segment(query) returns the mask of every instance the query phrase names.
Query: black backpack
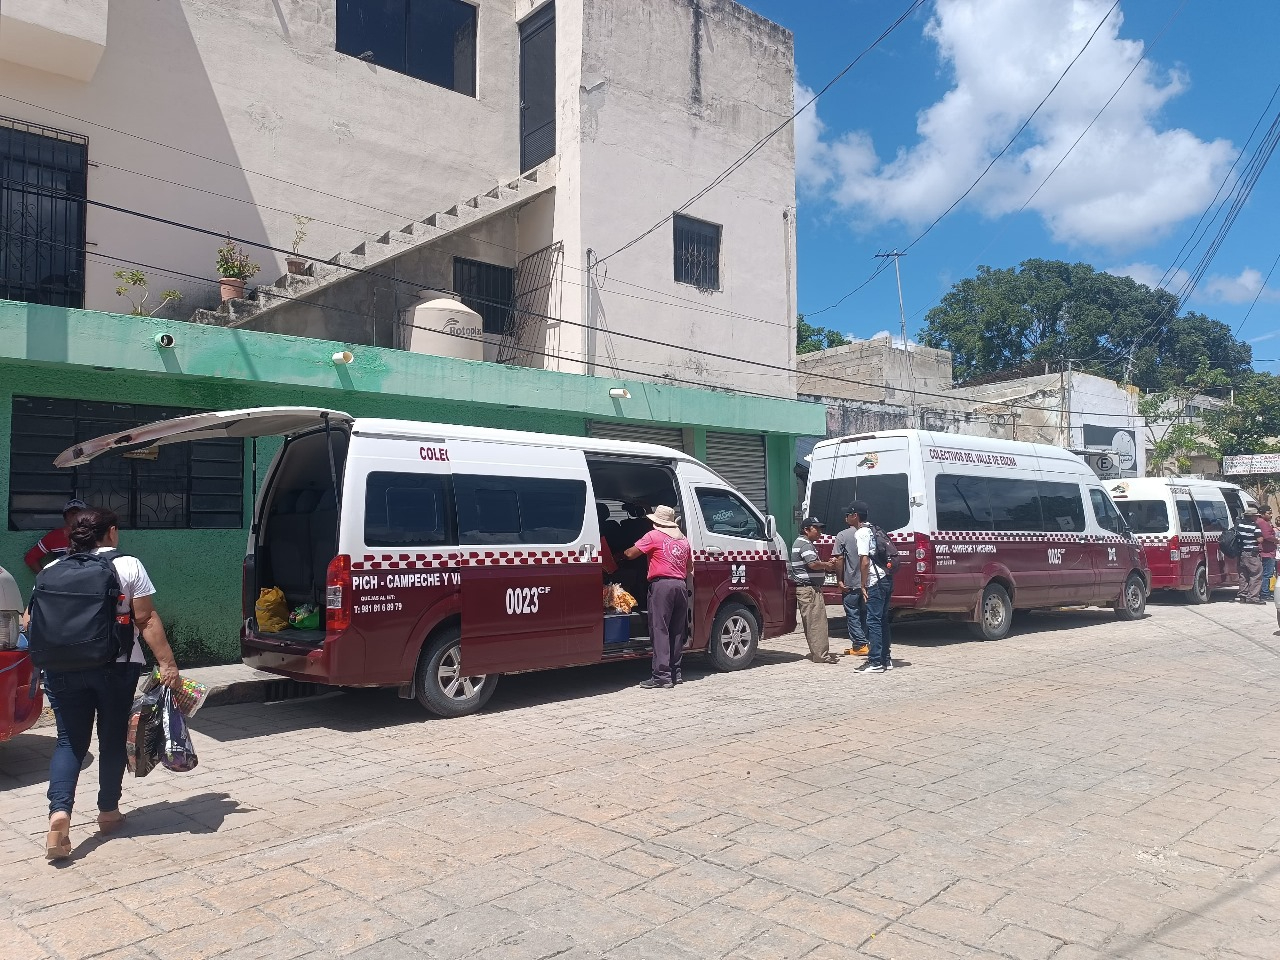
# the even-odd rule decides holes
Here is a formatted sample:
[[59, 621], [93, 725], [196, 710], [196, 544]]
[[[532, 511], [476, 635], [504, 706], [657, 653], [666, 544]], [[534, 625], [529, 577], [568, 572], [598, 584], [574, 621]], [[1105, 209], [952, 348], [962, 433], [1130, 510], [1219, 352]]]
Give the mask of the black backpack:
[[892, 578], [899, 568], [901, 554], [897, 547], [878, 525], [871, 524], [872, 531], [875, 541], [875, 548], [871, 560], [884, 571], [888, 577]]
[[112, 560], [123, 555], [116, 551], [70, 554], [43, 569], [37, 576], [29, 607], [30, 621], [28, 632], [29, 651], [34, 666], [42, 671], [73, 672], [101, 667], [117, 660], [123, 652], [131, 650], [135, 638], [132, 614], [118, 614], [117, 610], [123, 594]]
[[1219, 542], [1219, 551], [1228, 558], [1237, 558], [1241, 556], [1243, 551], [1243, 545], [1238, 527], [1233, 526], [1222, 533]]

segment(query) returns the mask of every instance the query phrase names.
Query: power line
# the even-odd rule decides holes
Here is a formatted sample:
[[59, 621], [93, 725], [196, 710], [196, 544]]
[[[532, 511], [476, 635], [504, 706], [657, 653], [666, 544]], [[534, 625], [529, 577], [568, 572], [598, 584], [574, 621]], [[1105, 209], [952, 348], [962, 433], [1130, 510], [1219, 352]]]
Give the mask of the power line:
[[676, 214], [682, 213], [734, 173], [782, 131], [791, 125], [799, 115], [811, 106], [856, 66], [865, 56], [871, 52], [924, 4], [925, 0], [913, 0], [898, 18], [825, 85], [803, 106], [762, 138], [708, 184], [696, 193], [673, 213], [667, 215], [641, 234], [595, 262], [597, 266], [635, 245], [672, 220]]
[[[1236, 329], [1237, 335], [1249, 318], [1253, 310], [1267, 286], [1273, 273], [1280, 262], [1280, 254], [1277, 255], [1252, 301], [1249, 308], [1244, 317]], [[1274, 361], [1255, 361], [1258, 362], [1276, 362]]]

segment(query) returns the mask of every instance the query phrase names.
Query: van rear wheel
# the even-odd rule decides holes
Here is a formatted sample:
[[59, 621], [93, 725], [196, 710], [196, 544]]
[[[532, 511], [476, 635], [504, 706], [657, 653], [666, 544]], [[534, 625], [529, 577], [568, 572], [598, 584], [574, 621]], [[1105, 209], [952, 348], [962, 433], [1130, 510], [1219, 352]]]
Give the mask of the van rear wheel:
[[723, 672], [739, 670], [749, 666], [756, 654], [760, 637], [760, 626], [754, 614], [746, 606], [736, 603], [728, 603], [721, 607], [714, 622], [708, 647], [708, 654], [715, 668]]
[[984, 589], [979, 611], [979, 621], [970, 624], [970, 630], [979, 639], [993, 641], [1002, 639], [1008, 634], [1012, 624], [1013, 611], [1010, 597], [1004, 587], [997, 583], [991, 583]]
[[1115, 605], [1115, 610], [1118, 618], [1122, 620], [1138, 620], [1144, 615], [1147, 597], [1146, 583], [1142, 576], [1136, 572], [1130, 574], [1126, 581], [1120, 598]]
[[480, 711], [493, 695], [498, 679], [498, 675], [484, 675], [468, 676], [463, 671], [460, 628], [453, 627], [442, 631], [429, 642], [420, 657], [414, 685], [415, 696], [419, 703], [429, 711], [441, 717], [460, 717]]
[[1194, 604], [1203, 604], [1210, 601], [1210, 593], [1207, 578], [1207, 571], [1205, 565], [1198, 565], [1191, 589], [1183, 592], [1187, 603]]

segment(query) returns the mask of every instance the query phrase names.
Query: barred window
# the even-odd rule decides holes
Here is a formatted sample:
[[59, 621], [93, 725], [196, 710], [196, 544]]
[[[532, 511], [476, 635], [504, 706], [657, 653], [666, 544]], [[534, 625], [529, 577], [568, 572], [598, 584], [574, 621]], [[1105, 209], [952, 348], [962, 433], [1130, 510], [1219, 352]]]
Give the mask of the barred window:
[[484, 334], [507, 335], [510, 331], [514, 300], [515, 272], [514, 268], [458, 257], [454, 257], [454, 289], [463, 303], [482, 317]]
[[674, 279], [678, 282], [696, 286], [705, 290], [720, 290], [720, 268], [721, 226], [677, 214], [673, 216], [674, 232]]
[[79, 468], [58, 469], [52, 463], [57, 454], [75, 443], [145, 423], [203, 412], [191, 409], [118, 403], [14, 396], [12, 403], [9, 518], [10, 530], [47, 530], [62, 525], [61, 509], [68, 499], [79, 498], [92, 506], [109, 508], [119, 516], [122, 529], [240, 529], [243, 525], [244, 444], [242, 439], [213, 439], [171, 444], [133, 453], [104, 455]]

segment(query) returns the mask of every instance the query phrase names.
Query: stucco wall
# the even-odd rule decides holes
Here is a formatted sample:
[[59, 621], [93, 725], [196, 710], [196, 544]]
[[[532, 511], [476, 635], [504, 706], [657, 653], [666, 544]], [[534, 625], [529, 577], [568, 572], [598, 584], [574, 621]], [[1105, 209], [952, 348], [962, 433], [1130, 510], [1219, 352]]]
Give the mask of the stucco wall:
[[[519, 174], [518, 32], [514, 25], [516, 0], [470, 0], [479, 7], [476, 99], [335, 52], [336, 0], [110, 0], [105, 50], [90, 81], [84, 83], [0, 59], [0, 91], [46, 110], [0, 99], [0, 114], [89, 136], [89, 198], [288, 248], [295, 230], [292, 212], [312, 217], [302, 252], [318, 260], [442, 209]], [[91, 251], [213, 279], [217, 239], [90, 207], [87, 233]], [[87, 307], [114, 311], [125, 305], [114, 294], [116, 264], [89, 257]], [[174, 286], [187, 296], [181, 315], [216, 300], [216, 287], [151, 271], [155, 289]], [[267, 283], [284, 272], [283, 257], [260, 251], [254, 253]], [[109, 127], [180, 148], [180, 152], [110, 131]], [[66, 0], [23, 0], [25, 6], [61, 7]]]

